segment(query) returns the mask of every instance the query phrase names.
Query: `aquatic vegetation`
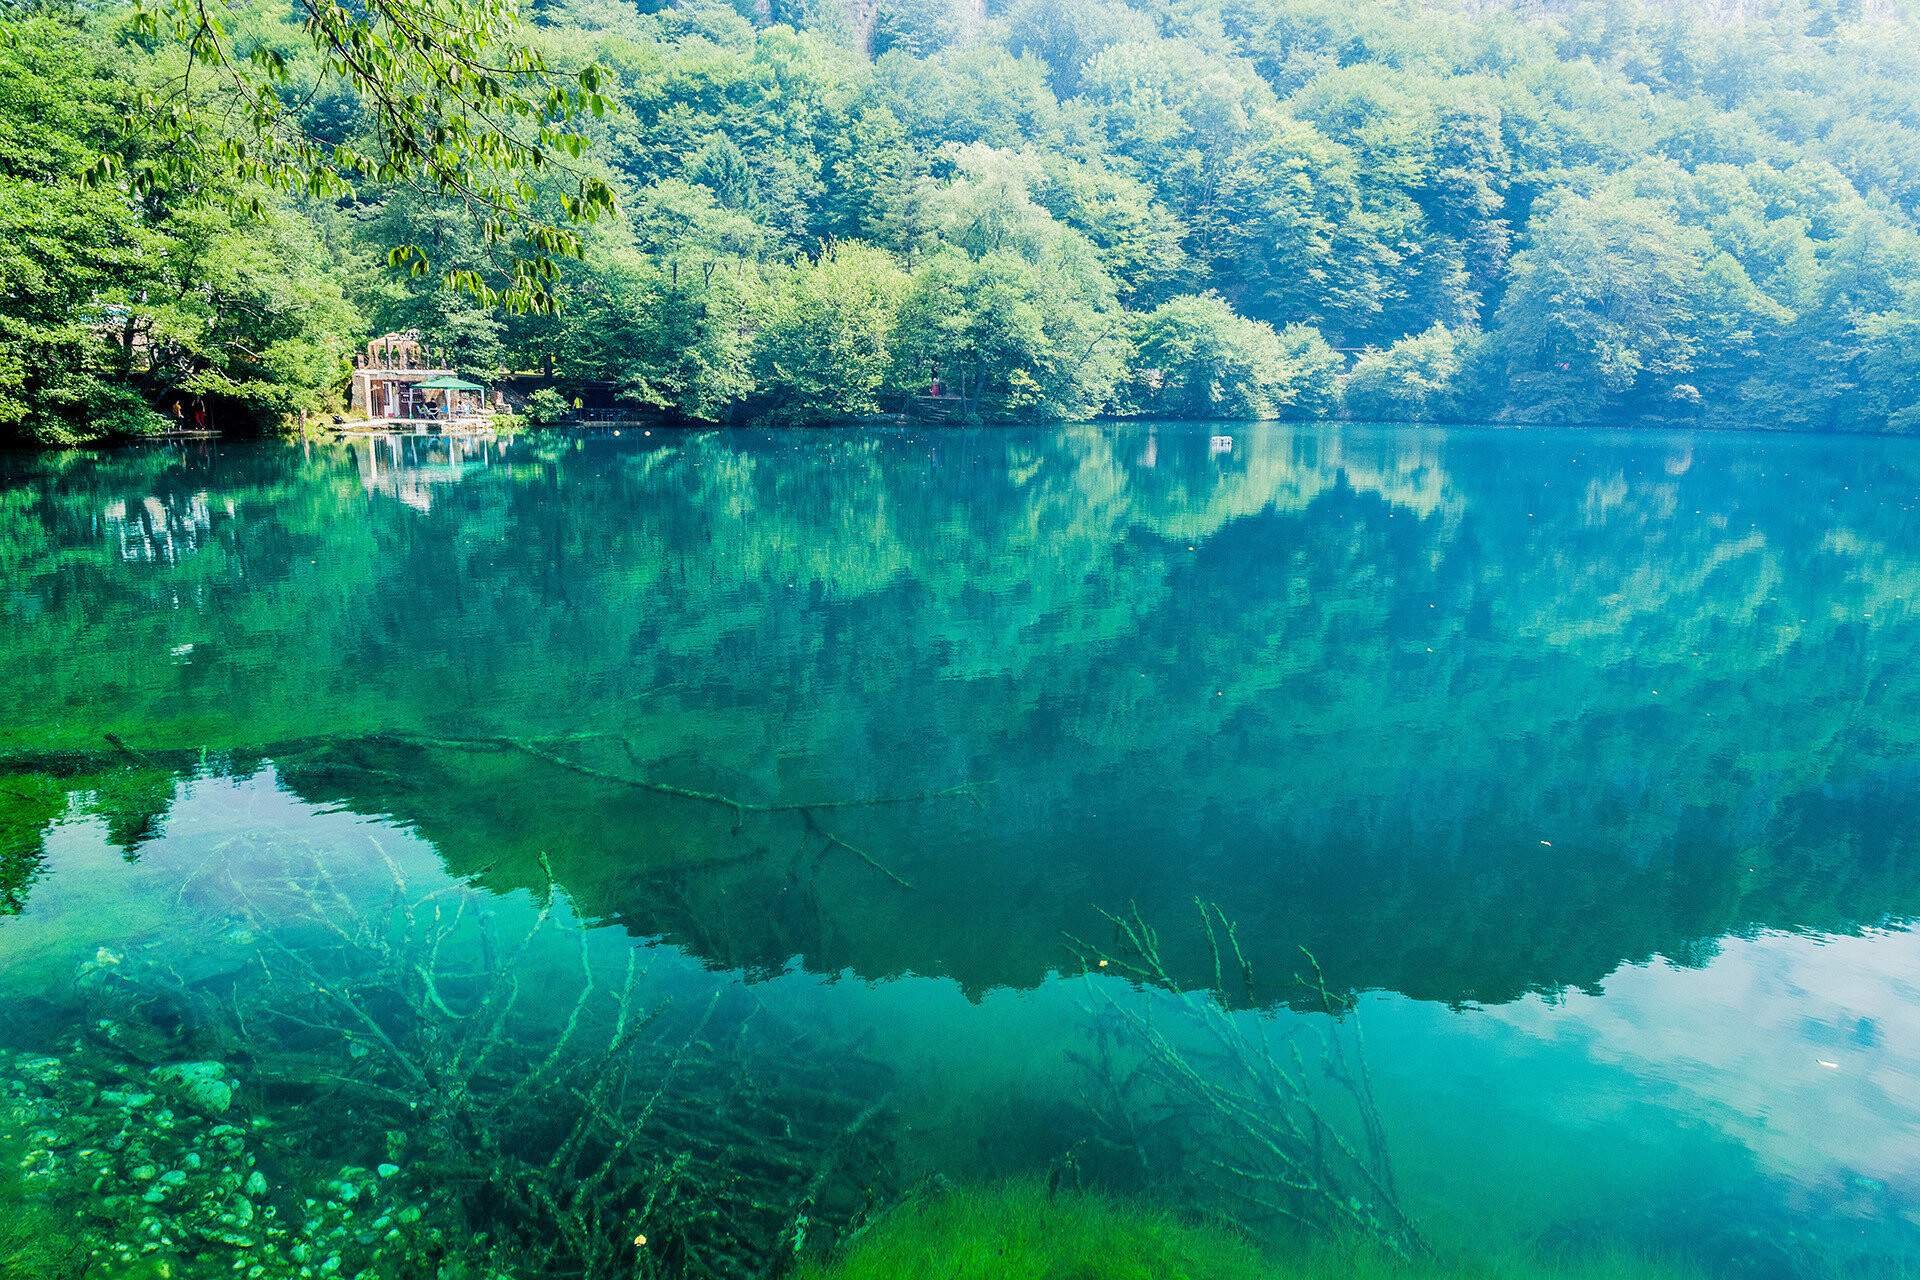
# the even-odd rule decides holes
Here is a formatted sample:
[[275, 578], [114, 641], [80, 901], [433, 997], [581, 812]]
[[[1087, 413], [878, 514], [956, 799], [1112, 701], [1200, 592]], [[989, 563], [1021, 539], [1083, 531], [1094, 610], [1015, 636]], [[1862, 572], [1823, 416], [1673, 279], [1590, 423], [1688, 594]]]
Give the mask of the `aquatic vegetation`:
[[1103, 1280], [1238, 1280], [1267, 1274], [1262, 1257], [1240, 1238], [1226, 1230], [1190, 1224], [1164, 1211], [1095, 1194], [1076, 1192], [1051, 1193], [1035, 1180], [982, 1188], [959, 1188], [907, 1203], [887, 1215], [836, 1263], [802, 1268], [799, 1280]]
[[886, 1073], [843, 1048], [819, 1045], [763, 1007], [750, 991], [722, 981], [676, 996], [647, 989], [637, 948], [615, 934], [593, 935], [562, 919], [553, 896], [511, 926], [480, 911], [463, 885], [418, 890], [389, 862], [384, 886], [347, 877], [318, 857], [279, 852], [234, 874], [183, 887], [183, 900], [238, 903], [208, 953], [104, 951], [77, 976], [86, 1029], [55, 1056], [18, 1056], [8, 1129], [28, 1134], [20, 1166], [42, 1200], [72, 1199], [84, 1208], [74, 1237], [99, 1274], [152, 1276], [509, 1275], [516, 1277], [761, 1276], [806, 1249], [824, 1247], [890, 1197]]
[[[23, 1202], [18, 1190], [0, 1179], [0, 1278], [7, 1280], [77, 1280], [87, 1265], [86, 1253], [45, 1206]], [[5, 1109], [0, 1107], [0, 1123], [11, 1117]]]
[[1167, 1190], [1267, 1239], [1282, 1227], [1302, 1229], [1314, 1238], [1357, 1236], [1404, 1260], [1428, 1257], [1432, 1250], [1402, 1205], [1350, 998], [1333, 993], [1310, 954], [1304, 955], [1308, 977], [1293, 980], [1308, 989], [1324, 1015], [1311, 1061], [1299, 1035], [1278, 1039], [1234, 1010], [1259, 1008], [1264, 999], [1235, 927], [1215, 904], [1197, 903], [1214, 976], [1208, 988], [1183, 989], [1162, 960], [1160, 935], [1133, 909], [1128, 916], [1109, 915], [1115, 944], [1105, 951], [1075, 939], [1087, 974], [1124, 977], [1165, 995], [1150, 1004], [1117, 999], [1104, 983], [1088, 982], [1096, 1014], [1095, 1048], [1082, 1056], [1101, 1148], [1137, 1170], [1142, 1185]]
[[1456, 1261], [1430, 1259], [1412, 1262], [1385, 1253], [1374, 1243], [1347, 1238], [1323, 1241], [1303, 1251], [1278, 1255], [1260, 1252], [1231, 1230], [1189, 1221], [1143, 1202], [1049, 1188], [1040, 1181], [1018, 1181], [990, 1186], [951, 1188], [902, 1205], [880, 1220], [834, 1262], [802, 1268], [798, 1280], [1432, 1280], [1691, 1280], [1693, 1272], [1625, 1257], [1571, 1260], [1492, 1256]]

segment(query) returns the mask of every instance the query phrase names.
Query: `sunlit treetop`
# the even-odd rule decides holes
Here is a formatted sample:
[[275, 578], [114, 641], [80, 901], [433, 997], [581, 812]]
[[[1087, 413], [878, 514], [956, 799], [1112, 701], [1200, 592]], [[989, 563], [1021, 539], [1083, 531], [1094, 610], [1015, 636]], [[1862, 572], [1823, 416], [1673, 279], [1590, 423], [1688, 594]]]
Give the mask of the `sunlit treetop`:
[[[518, 0], [295, 0], [294, 9], [318, 59], [312, 66], [268, 42], [244, 41], [235, 29], [246, 12], [221, 0], [138, 0], [133, 31], [149, 39], [178, 41], [186, 53], [177, 75], [136, 95], [125, 125], [157, 140], [133, 163], [107, 155], [95, 166], [95, 181], [126, 180], [136, 194], [195, 190], [217, 175], [237, 179], [235, 199], [259, 209], [263, 187], [329, 199], [352, 194], [360, 184], [412, 185], [455, 198], [479, 211], [487, 240], [511, 249], [505, 280], [491, 279], [469, 266], [445, 269], [444, 284], [515, 311], [550, 311], [558, 259], [581, 253], [581, 225], [616, 205], [608, 183], [574, 165], [588, 144], [574, 123], [609, 110], [601, 67], [559, 70], [527, 39]], [[359, 99], [361, 127], [349, 136], [325, 137], [311, 126], [307, 109], [324, 91], [343, 88]], [[389, 264], [421, 277], [437, 269], [424, 245], [398, 242], [386, 253]], [[226, 100], [220, 121], [208, 120], [210, 89]]]

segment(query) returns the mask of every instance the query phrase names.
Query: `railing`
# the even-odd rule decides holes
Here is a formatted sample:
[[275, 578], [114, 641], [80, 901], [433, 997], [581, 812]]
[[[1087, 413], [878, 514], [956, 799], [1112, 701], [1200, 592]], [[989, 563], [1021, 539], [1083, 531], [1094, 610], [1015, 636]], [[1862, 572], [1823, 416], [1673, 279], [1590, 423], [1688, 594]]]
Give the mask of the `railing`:
[[417, 434], [446, 433], [449, 429], [465, 431], [493, 430], [494, 420], [491, 415], [464, 415], [455, 417], [382, 417], [334, 424], [334, 429], [339, 431], [389, 433], [396, 428], [421, 429], [413, 432]]

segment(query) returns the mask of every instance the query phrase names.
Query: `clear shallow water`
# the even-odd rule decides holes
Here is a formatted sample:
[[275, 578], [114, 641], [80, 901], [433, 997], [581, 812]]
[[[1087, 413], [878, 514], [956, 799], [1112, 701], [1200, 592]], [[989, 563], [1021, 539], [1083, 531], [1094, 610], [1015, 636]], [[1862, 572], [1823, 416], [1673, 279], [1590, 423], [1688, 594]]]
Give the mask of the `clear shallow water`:
[[[476, 451], [423, 440], [319, 446], [211, 445], [6, 461], [0, 526], [0, 1043], [26, 1063], [7, 1135], [31, 1200], [87, 1191], [81, 1225], [131, 1224], [123, 1269], [197, 1265], [177, 1243], [146, 1249], [145, 1164], [77, 1152], [147, 1139], [167, 1103], [192, 1127], [169, 1064], [219, 1062], [247, 1146], [192, 1228], [267, 1240], [338, 1227], [303, 1187], [353, 1169], [400, 1213], [480, 1215], [503, 1238], [521, 1206], [440, 1192], [449, 1149], [542, 1168], [568, 1135], [527, 1121], [525, 1080], [603, 1078], [615, 1044], [655, 1134], [619, 1152], [636, 1174], [590, 1227], [647, 1223], [647, 1266], [700, 1273], [814, 1248], [925, 1180], [1051, 1176], [1278, 1229], [1203, 1174], [1237, 1139], [1185, 1114], [1124, 1155], [1113, 1134], [1167, 1100], [1099, 1101], [1144, 1017], [1203, 1069], [1228, 1073], [1175, 996], [1084, 965], [1128, 950], [1105, 911], [1151, 923], [1168, 985], [1200, 1001], [1217, 986], [1247, 1043], [1344, 1042], [1359, 1032], [1400, 1207], [1443, 1250], [1630, 1251], [1733, 1276], [1909, 1274], [1920, 1261], [1920, 873], [1912, 827], [1920, 781], [1920, 446], [1860, 439], [1271, 427], [1162, 426], [1023, 431], [530, 437]], [[389, 1093], [456, 1093], [476, 1059], [501, 1108], [414, 1120]], [[1300, 1077], [1342, 1132], [1366, 1130], [1339, 1081], [1317, 1068]], [[1251, 982], [1215, 960], [1195, 899], [1233, 925]], [[1300, 949], [1358, 1009], [1331, 1020]], [[621, 1042], [623, 1010], [669, 1009]], [[72, 1142], [50, 1114], [98, 1119]], [[260, 1225], [219, 1222], [247, 1194]]]

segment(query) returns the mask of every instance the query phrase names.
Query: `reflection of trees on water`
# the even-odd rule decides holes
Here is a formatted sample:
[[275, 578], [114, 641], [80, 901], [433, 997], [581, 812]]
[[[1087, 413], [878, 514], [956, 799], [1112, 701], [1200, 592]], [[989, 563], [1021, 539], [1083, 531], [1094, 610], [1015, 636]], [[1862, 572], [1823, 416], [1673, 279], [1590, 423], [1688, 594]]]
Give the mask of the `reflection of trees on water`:
[[[1531, 988], [1593, 983], [1627, 957], [1693, 954], [1719, 936], [1764, 925], [1841, 930], [1920, 910], [1920, 887], [1901, 868], [1920, 708], [1912, 612], [1915, 454], [1891, 442], [1245, 428], [1220, 452], [1200, 429], [844, 434], [727, 433], [517, 441], [412, 507], [365, 483], [360, 457], [343, 448], [155, 451], [29, 474], [0, 504], [2, 752], [97, 748], [106, 730], [139, 747], [243, 747], [336, 734], [337, 743], [280, 764], [301, 793], [415, 821], [456, 869], [484, 867], [499, 885], [537, 883], [540, 851], [588, 909], [681, 940], [720, 964], [951, 973], [970, 986], [1031, 983], [1061, 961], [1060, 931], [1089, 931], [1095, 901], [1183, 911], [1195, 892], [1220, 901], [1256, 950], [1311, 945], [1337, 981], [1447, 999], [1504, 999]], [[833, 832], [912, 883], [907, 891], [798, 823], [744, 822], [521, 757], [451, 753], [371, 736], [385, 730], [559, 739], [590, 768], [759, 799], [911, 793], [985, 781], [981, 802], [930, 801], [851, 813]], [[192, 556], [128, 562], [98, 519], [111, 504], [207, 514]], [[0, 821], [14, 865], [25, 865], [63, 779], [12, 779]]]

